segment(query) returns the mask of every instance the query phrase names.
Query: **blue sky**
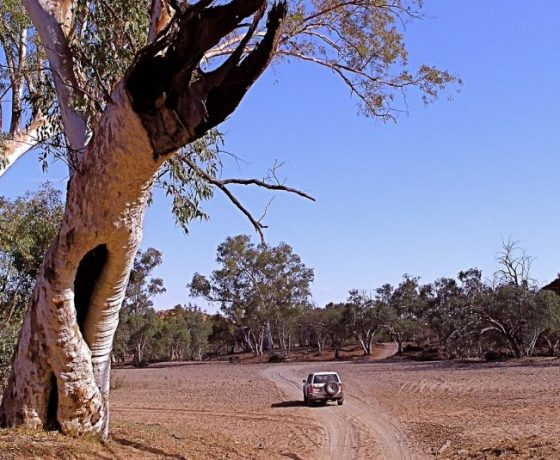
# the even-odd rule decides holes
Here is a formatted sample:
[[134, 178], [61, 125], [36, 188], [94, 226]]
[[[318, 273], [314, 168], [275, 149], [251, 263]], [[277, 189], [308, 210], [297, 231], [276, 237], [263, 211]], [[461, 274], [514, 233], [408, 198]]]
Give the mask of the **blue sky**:
[[[408, 97], [408, 112], [393, 125], [357, 116], [357, 103], [346, 88], [333, 74], [308, 64], [281, 64], [268, 71], [256, 84], [235, 114], [221, 127], [227, 136], [227, 149], [243, 159], [238, 163], [226, 158], [226, 175], [262, 177], [277, 158], [285, 163], [281, 173], [291, 185], [304, 189], [318, 200], [314, 203], [297, 197], [239, 188], [239, 196], [258, 216], [274, 195], [266, 220], [266, 238], [272, 245], [285, 240], [315, 272], [314, 300], [317, 305], [344, 300], [349, 288], [372, 289], [386, 282], [397, 283], [404, 273], [419, 275], [424, 283], [441, 276], [454, 276], [459, 270], [478, 266], [488, 277], [496, 268], [495, 258], [503, 239], [515, 238], [536, 258], [532, 275], [542, 283], [552, 280], [560, 270], [558, 175], [560, 168], [560, 2], [540, 0], [537, 5], [519, 1], [463, 2], [448, 0], [426, 0], [425, 20], [408, 25], [406, 33], [412, 65], [426, 63], [450, 70], [465, 80], [460, 92], [449, 102], [445, 96], [426, 109], [414, 93]], [[159, 196], [147, 215], [143, 247], [154, 246], [164, 253], [164, 262], [157, 273], [164, 278], [168, 291], [155, 302], [162, 309], [190, 301], [185, 285], [196, 271], [208, 275], [215, 267], [216, 248], [227, 236], [244, 233], [254, 234], [249, 222], [219, 194], [206, 206], [211, 222], [194, 223], [187, 238], [174, 225], [167, 200]], [[13, 197], [49, 178], [64, 187], [64, 168], [54, 165], [48, 175], [42, 175], [35, 156], [22, 160], [0, 180], [0, 193]]]

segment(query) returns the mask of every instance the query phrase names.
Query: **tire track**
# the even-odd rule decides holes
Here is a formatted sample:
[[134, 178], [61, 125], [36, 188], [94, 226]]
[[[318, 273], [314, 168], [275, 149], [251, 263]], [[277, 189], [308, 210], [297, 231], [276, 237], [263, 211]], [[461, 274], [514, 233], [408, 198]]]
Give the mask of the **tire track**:
[[[308, 409], [319, 423], [317, 427], [323, 431], [323, 436], [324, 440], [321, 447], [321, 453], [318, 458], [328, 458], [344, 460], [350, 460], [356, 457], [354, 448], [356, 444], [351, 424], [347, 423], [345, 419], [340, 416], [340, 409], [344, 409], [344, 406], [340, 407], [336, 407], [338, 414], [333, 413], [334, 407], [319, 407], [312, 409]], [[296, 400], [302, 400], [302, 392], [300, 384], [298, 383], [303, 372], [304, 365], [291, 365], [289, 366], [277, 366], [268, 368], [262, 372], [264, 377], [274, 382], [280, 391], [287, 399]]]
[[[325, 441], [317, 458], [343, 460], [382, 458], [390, 460], [411, 460], [415, 458], [408, 449], [406, 436], [397, 423], [384, 413], [378, 402], [370, 395], [368, 395], [352, 377], [352, 368], [360, 364], [346, 363], [331, 363], [326, 366], [344, 368], [343, 382], [349, 382], [345, 388], [345, 402], [343, 406], [329, 406], [307, 409], [316, 419], [324, 433]], [[263, 371], [263, 376], [274, 382], [287, 399], [299, 400], [303, 398], [301, 381], [311, 369], [309, 363], [270, 366]], [[322, 370], [326, 365], [317, 363], [312, 370]]]

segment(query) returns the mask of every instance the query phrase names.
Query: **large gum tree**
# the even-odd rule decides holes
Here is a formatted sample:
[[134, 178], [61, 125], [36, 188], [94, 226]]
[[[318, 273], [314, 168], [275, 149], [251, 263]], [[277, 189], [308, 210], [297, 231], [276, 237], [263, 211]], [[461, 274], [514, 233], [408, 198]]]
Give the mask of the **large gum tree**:
[[130, 271], [142, 236], [143, 217], [155, 181], [164, 185], [173, 197], [173, 208], [180, 223], [202, 215], [197, 202], [219, 188], [245, 213], [259, 232], [263, 227], [230, 192], [233, 185], [253, 185], [295, 192], [278, 182], [221, 178], [215, 150], [207, 148], [219, 137], [214, 128], [233, 112], [248, 89], [275, 57], [312, 62], [337, 74], [360, 100], [364, 114], [391, 120], [402, 90], [414, 86], [429, 100], [455, 77], [427, 65], [409, 72], [401, 25], [415, 16], [422, 1], [326, 0], [283, 2], [268, 7], [264, 0], [200, 1], [196, 3], [163, 0], [110, 2], [91, 0], [22, 0], [3, 0], [0, 6], [3, 21], [0, 30], [0, 98], [11, 97], [11, 123], [0, 139], [1, 173], [14, 164], [17, 158], [35, 146], [66, 160], [70, 169], [63, 222], [45, 257], [22, 328], [10, 378], [0, 408], [0, 425], [56, 428], [68, 434], [107, 437], [109, 426], [109, 379], [112, 344]]

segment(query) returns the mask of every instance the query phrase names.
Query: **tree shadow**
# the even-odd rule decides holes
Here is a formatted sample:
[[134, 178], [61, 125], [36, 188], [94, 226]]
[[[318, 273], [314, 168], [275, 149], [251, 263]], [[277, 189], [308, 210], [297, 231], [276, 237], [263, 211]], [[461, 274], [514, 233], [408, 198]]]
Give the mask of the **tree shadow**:
[[282, 456], [285, 457], [295, 460], [303, 460], [303, 458], [298, 455], [294, 453], [283, 453]]
[[137, 441], [134, 441], [119, 437], [114, 437], [113, 435], [112, 440], [122, 446], [131, 447], [138, 450], [156, 455], [162, 458], [165, 458], [179, 460], [187, 460], [187, 457], [177, 454], [171, 454], [164, 451], [155, 447], [144, 444]]
[[137, 371], [146, 370], [175, 368], [188, 367], [198, 367], [207, 365], [216, 364], [216, 362], [204, 361], [178, 361], [172, 362], [164, 361], [162, 362], [156, 362], [148, 363], [144, 365], [140, 366], [135, 366], [130, 363], [117, 363], [112, 365], [112, 369], [119, 370], [126, 370]]
[[381, 361], [373, 362], [358, 362], [355, 364], [371, 367], [384, 367], [388, 365], [395, 364], [399, 365], [399, 371], [405, 372], [409, 371], [413, 372], [422, 371], [450, 371], [463, 370], [467, 371], [471, 370], [517, 368], [551, 368], [560, 367], [560, 357], [530, 357], [521, 359], [512, 358], [495, 361], [471, 360], [432, 360], [396, 359], [388, 359]]
[[174, 362], [166, 361], [162, 362], [157, 362], [151, 363], [144, 368], [155, 369], [167, 369], [172, 368], [193, 367], [198, 367], [215, 364], [211, 362], [207, 361], [172, 361]]
[[304, 402], [300, 400], [293, 400], [289, 401], [284, 401], [277, 403], [270, 404], [272, 408], [283, 408], [296, 407], [300, 407], [305, 406]]

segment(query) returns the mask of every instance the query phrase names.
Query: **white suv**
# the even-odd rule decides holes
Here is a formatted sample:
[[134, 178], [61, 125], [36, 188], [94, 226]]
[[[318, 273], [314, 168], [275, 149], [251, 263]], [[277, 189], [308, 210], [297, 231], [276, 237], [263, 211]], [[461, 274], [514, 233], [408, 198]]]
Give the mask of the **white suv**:
[[325, 404], [329, 401], [336, 401], [338, 405], [342, 405], [344, 400], [343, 387], [340, 377], [337, 372], [317, 372], [315, 373], [311, 373], [306, 380], [303, 380], [303, 396], [304, 402], [310, 406], [317, 402]]

